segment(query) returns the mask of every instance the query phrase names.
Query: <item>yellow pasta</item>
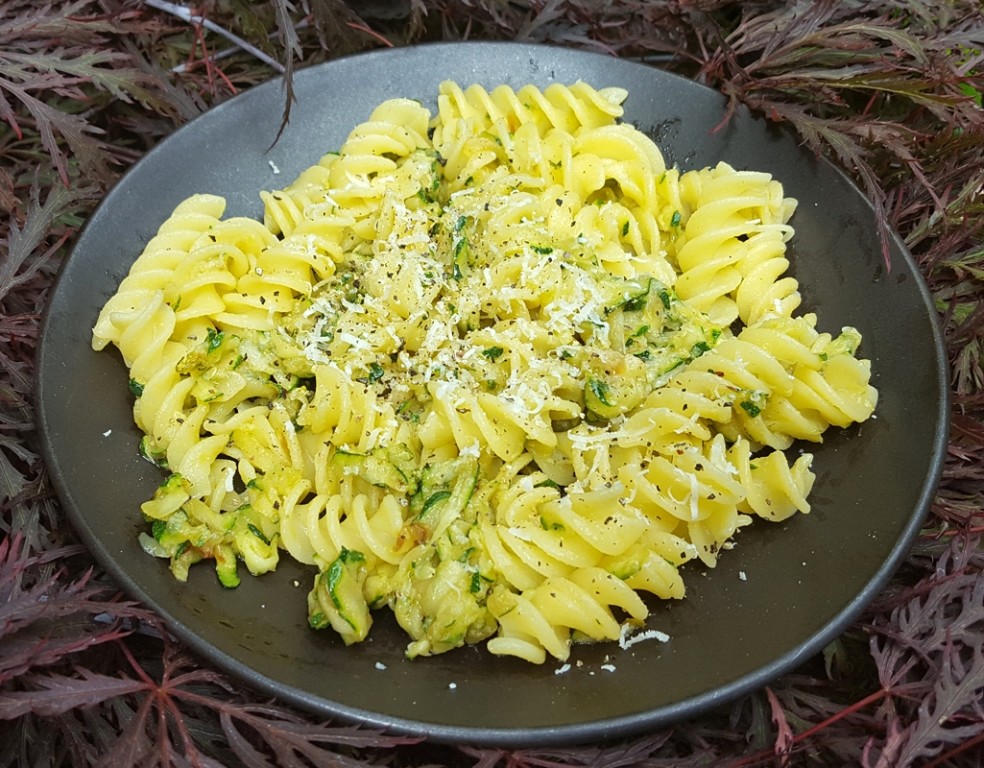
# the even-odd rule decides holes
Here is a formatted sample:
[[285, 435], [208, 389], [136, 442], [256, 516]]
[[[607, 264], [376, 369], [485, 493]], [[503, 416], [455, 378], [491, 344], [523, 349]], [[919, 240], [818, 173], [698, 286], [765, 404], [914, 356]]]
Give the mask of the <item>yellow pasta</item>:
[[168, 474], [142, 511], [151, 528], [140, 540], [183, 581], [194, 562], [211, 559], [224, 586], [237, 586], [239, 562], [254, 576], [275, 569], [282, 552], [313, 569], [307, 609], [312, 628], [331, 628], [347, 644], [367, 638], [375, 610], [389, 608], [408, 635], [407, 656], [426, 656], [485, 641], [490, 652], [536, 662], [567, 659], [575, 642], [613, 641], [648, 618], [650, 599], [683, 599], [687, 561], [713, 566], [735, 536], [756, 519], [779, 521], [809, 510], [811, 454], [791, 451], [797, 441], [820, 442], [826, 429], [864, 421], [877, 405], [868, 362], [855, 356], [861, 336], [849, 327], [836, 336], [819, 332], [814, 314], [796, 315], [801, 298], [786, 255], [795, 203], [769, 174], [727, 166], [683, 171], [667, 166], [657, 145], [621, 117], [626, 91], [584, 84], [486, 88], [447, 83], [441, 85], [434, 114], [416, 100], [394, 99], [377, 106], [344, 142], [282, 190], [262, 191], [263, 221], [223, 217], [225, 200], [201, 193], [180, 204], [139, 257], [93, 326], [93, 348], [118, 347], [129, 370], [143, 454]]

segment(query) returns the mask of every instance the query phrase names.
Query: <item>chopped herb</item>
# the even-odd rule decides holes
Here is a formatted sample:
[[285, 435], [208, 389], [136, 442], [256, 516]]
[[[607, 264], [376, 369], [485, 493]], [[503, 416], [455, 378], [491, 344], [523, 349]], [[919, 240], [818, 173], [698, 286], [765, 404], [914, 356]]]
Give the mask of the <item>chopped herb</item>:
[[371, 362], [369, 365], [369, 376], [368, 378], [370, 383], [374, 383], [380, 381], [384, 374], [384, 369], [377, 362]]
[[756, 404], [749, 400], [745, 400], [740, 403], [741, 408], [747, 412], [750, 417], [754, 418], [758, 416], [761, 412], [761, 410]]
[[344, 563], [354, 563], [363, 562], [365, 559], [364, 555], [359, 551], [355, 550], [349, 550], [343, 546], [337, 559]]
[[702, 341], [697, 343], [692, 347], [691, 352], [691, 357], [695, 358], [699, 357], [710, 350], [710, 345], [706, 342]]
[[608, 399], [610, 390], [608, 384], [601, 380], [593, 378], [590, 378], [587, 383], [589, 390], [599, 402], [606, 406], [612, 407], [612, 403]]
[[139, 397], [143, 395], [145, 385], [136, 380], [131, 378], [128, 383], [129, 390], [135, 397]]
[[682, 217], [680, 211], [676, 210], [673, 214], [670, 221], [671, 227], [680, 227]]
[[207, 351], [210, 353], [217, 350], [222, 345], [224, 338], [224, 333], [211, 328], [207, 329]]
[[553, 252], [553, 248], [549, 246], [543, 246], [531, 245], [531, 249], [536, 253], [545, 255]]
[[504, 349], [499, 346], [493, 346], [483, 350], [481, 354], [494, 363], [504, 352]]

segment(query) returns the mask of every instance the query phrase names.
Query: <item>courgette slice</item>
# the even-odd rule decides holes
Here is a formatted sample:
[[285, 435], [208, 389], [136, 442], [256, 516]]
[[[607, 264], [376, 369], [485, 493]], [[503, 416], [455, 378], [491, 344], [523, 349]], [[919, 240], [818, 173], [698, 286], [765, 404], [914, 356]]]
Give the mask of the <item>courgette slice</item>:
[[594, 417], [603, 420], [608, 420], [628, 412], [640, 404], [648, 393], [645, 365], [642, 361], [631, 355], [611, 355], [612, 359], [600, 360], [591, 360], [589, 364], [590, 372], [585, 381], [584, 392], [585, 409]]
[[223, 587], [230, 588], [234, 588], [240, 585], [240, 578], [238, 574], [238, 561], [234, 550], [232, 546], [228, 544], [219, 544], [214, 548], [213, 553], [216, 563], [216, 570], [217, 576]]
[[358, 475], [374, 486], [389, 488], [400, 493], [406, 493], [410, 487], [407, 475], [401, 467], [390, 456], [388, 450], [374, 451], [366, 454], [347, 451], [343, 449], [336, 449], [333, 460], [337, 464]]
[[362, 641], [366, 638], [372, 622], [370, 610], [363, 591], [367, 573], [364, 556], [359, 552], [343, 548], [338, 557], [316, 577], [314, 587], [308, 595], [309, 623], [315, 630], [331, 626], [340, 636], [347, 645]]
[[428, 466], [424, 469], [417, 492], [410, 498], [410, 511], [416, 522], [422, 523], [432, 531], [443, 529], [451, 521], [461, 516], [474, 494], [479, 478], [479, 467], [478, 458], [473, 456], [460, 456], [454, 459]]

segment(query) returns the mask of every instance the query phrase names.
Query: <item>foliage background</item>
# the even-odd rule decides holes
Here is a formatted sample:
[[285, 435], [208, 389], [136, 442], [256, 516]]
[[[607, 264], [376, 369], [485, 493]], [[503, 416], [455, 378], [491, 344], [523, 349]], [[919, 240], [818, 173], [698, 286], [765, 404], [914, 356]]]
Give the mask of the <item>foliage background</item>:
[[[975, 766], [984, 752], [984, 555], [980, 546], [984, 516], [984, 113], [981, 108], [984, 19], [978, 0], [785, 0], [352, 0], [206, 0], [187, 7], [157, 0], [6, 1], [0, 8], [0, 487], [0, 766], [472, 766], [480, 767], [841, 765], [890, 766]], [[79, 545], [64, 520], [39, 456], [32, 399], [33, 355], [49, 289], [84, 220], [115, 180], [153, 145], [199, 112], [271, 76], [289, 78], [297, 68], [358, 51], [439, 39], [512, 39], [582, 48], [645, 61], [700, 80], [799, 134], [805, 145], [842, 163], [874, 202], [884, 227], [897, 229], [913, 252], [936, 300], [952, 372], [951, 441], [941, 486], [920, 537], [902, 568], [863, 616], [821, 655], [762, 690], [698, 718], [627, 742], [560, 749], [505, 751], [417, 743], [341, 723], [325, 723], [262, 698], [192, 657], [147, 610], [121, 596]]]

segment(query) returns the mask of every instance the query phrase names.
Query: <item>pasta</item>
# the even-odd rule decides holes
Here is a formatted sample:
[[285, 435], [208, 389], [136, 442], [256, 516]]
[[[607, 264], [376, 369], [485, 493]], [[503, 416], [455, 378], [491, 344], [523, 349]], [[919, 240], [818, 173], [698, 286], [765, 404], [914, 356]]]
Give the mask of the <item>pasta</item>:
[[409, 637], [407, 656], [425, 656], [484, 641], [491, 652], [537, 662], [568, 659], [573, 643], [615, 640], [650, 614], [645, 597], [683, 599], [685, 563], [715, 564], [737, 533], [757, 518], [776, 522], [810, 510], [811, 454], [792, 451], [797, 441], [820, 443], [826, 430], [867, 420], [878, 403], [856, 329], [821, 333], [815, 314], [796, 314], [801, 298], [786, 255], [795, 203], [769, 174], [727, 166], [684, 171], [667, 166], [656, 144], [621, 118], [626, 91], [585, 85], [486, 89], [445, 82], [439, 89], [436, 113], [409, 99], [386, 100], [352, 131], [337, 153], [328, 153], [284, 189], [262, 193], [263, 221], [224, 216], [224, 199], [200, 193], [181, 203], [148, 244], [94, 323], [92, 347], [117, 346], [128, 368], [142, 453], [166, 471], [166, 480], [141, 509], [150, 526], [141, 543], [183, 580], [194, 562], [212, 559], [222, 585], [237, 586], [240, 562], [255, 576], [274, 569], [283, 553], [313, 568], [307, 615], [312, 628], [332, 628], [346, 644], [366, 639], [376, 608], [390, 608]]

